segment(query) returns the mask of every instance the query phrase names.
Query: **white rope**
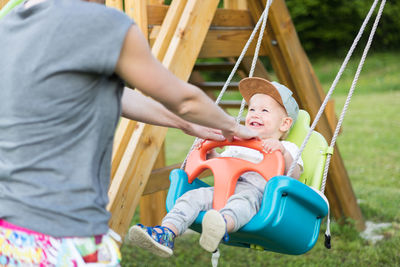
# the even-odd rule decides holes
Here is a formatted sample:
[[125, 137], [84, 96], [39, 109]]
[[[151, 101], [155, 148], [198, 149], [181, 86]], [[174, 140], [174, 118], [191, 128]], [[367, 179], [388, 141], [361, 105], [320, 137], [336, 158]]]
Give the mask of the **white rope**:
[[[344, 61], [341, 66], [338, 73], [335, 78], [324, 100], [311, 126], [309, 131], [302, 144], [299, 150], [288, 171], [287, 176], [291, 176], [292, 175], [297, 162], [299, 159], [315, 128], [331, 96], [349, 61], [360, 39], [371, 16], [379, 0], [375, 0], [370, 9], [356, 37], [353, 42], [353, 43], [346, 56]], [[325, 165], [329, 166], [329, 162]], [[325, 191], [320, 190], [323, 192]]]
[[[336, 142], [337, 137], [343, 121], [347, 110], [350, 103], [351, 98], [354, 92], [360, 74], [362, 69], [365, 62], [366, 57], [371, 45], [374, 36], [379, 22], [386, 2], [386, 0], [382, 0], [381, 4], [379, 9], [369, 36], [368, 41], [365, 47], [359, 64], [348, 95], [338, 122], [331, 142], [330, 147], [333, 148]], [[325, 189], [327, 177], [331, 156], [332, 155], [328, 153], [325, 166], [324, 173], [323, 181], [321, 187], [321, 192], [323, 193]]]
[[[215, 102], [218, 105], [220, 102], [231, 81], [239, 66], [246, 53], [258, 30], [260, 26], [263, 21], [265, 16], [266, 16], [267, 18], [270, 5], [267, 5], [260, 17], [250, 36], [233, 68]], [[188, 156], [190, 153], [201, 140], [198, 138], [196, 138], [186, 156], [186, 157], [181, 166], [181, 169], [184, 169], [187, 161]], [[267, 1], [272, 2], [272, 0]], [[243, 101], [242, 99], [242, 105], [243, 103], [244, 99]]]
[[212, 263], [212, 267], [216, 267], [218, 266], [218, 262], [220, 257], [220, 252], [218, 248], [217, 249], [216, 251], [212, 253], [211, 262]]
[[269, 11], [271, 5], [273, 1], [272, 0], [268, 0], [266, 5], [265, 12], [263, 16], [263, 20], [261, 29], [259, 35], [252, 62], [251, 68], [249, 73], [249, 77], [253, 77], [256, 65], [258, 58], [259, 53], [261, 45], [265, 30], [267, 22]]
[[[259, 35], [252, 62], [251, 68], [249, 73], [249, 77], [253, 77], [256, 65], [261, 44], [265, 30], [267, 22], [268, 15], [269, 13], [269, 9], [273, 1], [274, 0], [268, 0], [266, 6], [265, 11], [266, 11], [263, 15], [263, 20], [261, 29]], [[240, 123], [241, 118], [245, 108], [246, 102], [243, 98], [241, 104], [240, 109], [238, 115], [236, 119], [237, 123]]]

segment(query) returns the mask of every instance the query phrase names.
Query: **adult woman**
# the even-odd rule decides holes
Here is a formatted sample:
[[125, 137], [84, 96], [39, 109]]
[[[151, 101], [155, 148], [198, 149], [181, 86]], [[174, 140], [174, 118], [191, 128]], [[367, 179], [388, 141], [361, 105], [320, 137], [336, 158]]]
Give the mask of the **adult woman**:
[[[211, 102], [209, 98], [197, 88], [178, 79], [167, 70], [152, 56], [146, 41], [137, 26], [124, 14], [97, 4], [78, 0], [30, 0], [16, 8], [0, 21], [0, 171], [0, 238], [3, 242], [0, 248], [0, 264], [9, 265], [20, 263], [45, 266], [82, 264], [90, 262], [106, 262], [110, 266], [118, 265], [113, 243], [107, 234], [109, 214], [106, 209], [113, 135], [121, 112], [127, 118], [163, 126], [179, 128], [190, 134], [205, 138], [222, 139], [214, 129], [219, 129], [225, 138], [236, 136], [247, 138], [256, 137], [255, 133], [242, 126]], [[145, 96], [124, 86], [122, 80], [134, 86], [150, 97]]]

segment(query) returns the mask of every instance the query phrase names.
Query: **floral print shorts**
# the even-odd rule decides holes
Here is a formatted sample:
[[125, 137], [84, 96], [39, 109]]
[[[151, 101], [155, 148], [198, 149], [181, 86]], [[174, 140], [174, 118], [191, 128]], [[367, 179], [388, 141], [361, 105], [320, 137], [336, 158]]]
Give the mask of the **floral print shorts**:
[[111, 267], [120, 266], [121, 257], [119, 248], [115, 241], [111, 238], [111, 234], [102, 235], [90, 237], [74, 237], [58, 238], [32, 231], [9, 223], [0, 219], [0, 266], [5, 266], [12, 267], [16, 266], [21, 267], [29, 266], [36, 267], [65, 267], [78, 267], [82, 266], [101, 267]]

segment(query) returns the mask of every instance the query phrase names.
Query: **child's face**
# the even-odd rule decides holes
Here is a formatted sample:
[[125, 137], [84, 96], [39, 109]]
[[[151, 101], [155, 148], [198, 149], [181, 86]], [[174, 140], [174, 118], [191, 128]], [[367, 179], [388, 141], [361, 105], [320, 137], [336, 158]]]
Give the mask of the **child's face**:
[[287, 115], [285, 109], [277, 102], [273, 98], [268, 95], [262, 94], [256, 94], [251, 97], [245, 123], [247, 127], [257, 132], [262, 139], [273, 138], [280, 139], [285, 132], [289, 130], [292, 123], [292, 119]]

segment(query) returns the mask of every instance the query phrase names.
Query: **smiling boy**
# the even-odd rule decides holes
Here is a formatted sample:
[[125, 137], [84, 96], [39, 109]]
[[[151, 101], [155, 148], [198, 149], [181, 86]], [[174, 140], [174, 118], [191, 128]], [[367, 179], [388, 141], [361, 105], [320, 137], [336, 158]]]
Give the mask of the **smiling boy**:
[[[237, 231], [248, 222], [259, 210], [263, 197], [266, 181], [261, 175], [255, 172], [246, 172], [238, 179], [234, 194], [229, 198], [225, 207], [218, 211], [212, 209], [213, 195], [214, 191], [213, 187], [205, 187], [189, 191], [180, 197], [173, 208], [163, 219], [162, 226], [148, 227], [141, 225], [134, 225], [129, 232], [129, 239], [135, 244], [150, 251], [159, 256], [166, 257], [173, 255], [174, 238], [184, 233], [197, 217], [200, 211], [207, 211], [202, 222], [202, 233], [200, 239], [200, 245], [209, 252], [214, 252], [222, 239], [228, 233]], [[284, 140], [291, 127], [297, 118], [299, 108], [289, 89], [282, 84], [255, 77], [242, 79], [239, 84], [240, 93], [249, 105], [245, 123], [247, 127], [257, 132], [263, 143], [264, 150], [268, 153], [278, 150], [282, 152], [285, 162], [285, 175], [299, 150], [295, 144]], [[256, 163], [260, 162], [264, 156], [259, 152], [246, 147], [230, 146], [220, 155], [213, 150], [209, 153], [208, 157], [238, 157]], [[299, 179], [302, 169], [303, 163], [300, 157], [293, 172], [293, 178]]]

